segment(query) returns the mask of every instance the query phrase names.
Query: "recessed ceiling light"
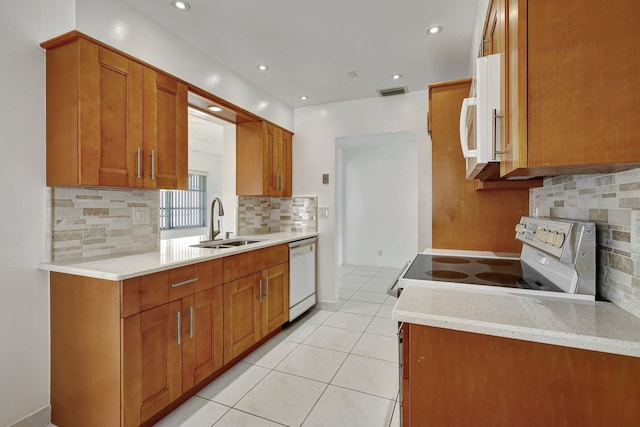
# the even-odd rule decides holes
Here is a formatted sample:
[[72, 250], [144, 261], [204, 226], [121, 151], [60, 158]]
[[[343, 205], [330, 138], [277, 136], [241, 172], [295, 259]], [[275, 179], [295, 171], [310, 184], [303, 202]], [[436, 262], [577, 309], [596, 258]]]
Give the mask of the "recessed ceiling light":
[[265, 65], [259, 65], [257, 66], [258, 70], [263, 71], [265, 71], [269, 70], [269, 66]]
[[300, 99], [303, 100], [308, 100], [308, 96], [302, 95], [304, 96], [300, 96]]
[[187, 2], [183, 0], [171, 0], [171, 5], [175, 8], [181, 11], [189, 11], [190, 9], [190, 4]]
[[210, 105], [206, 108], [210, 111], [215, 112], [219, 112], [223, 111], [223, 108], [214, 105]]
[[396, 80], [400, 80], [398, 79], [402, 78], [402, 74], [394, 74], [392, 77], [392, 79]]
[[427, 34], [431, 35], [435, 35], [439, 33], [443, 30], [443, 27], [438, 25], [434, 25], [427, 28]]

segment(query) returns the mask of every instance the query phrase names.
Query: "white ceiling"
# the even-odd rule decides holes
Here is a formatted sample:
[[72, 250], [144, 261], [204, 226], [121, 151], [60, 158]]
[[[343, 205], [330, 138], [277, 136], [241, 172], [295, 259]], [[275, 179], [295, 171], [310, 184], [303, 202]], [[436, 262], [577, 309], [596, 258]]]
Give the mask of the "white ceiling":
[[[129, 5], [240, 75], [290, 106], [296, 107], [378, 96], [376, 90], [406, 85], [409, 91], [426, 90], [428, 83], [467, 77], [478, 0], [192, 0], [188, 0], [191, 6], [190, 12], [181, 12], [172, 7], [169, 0], [122, 0]], [[425, 30], [432, 25], [441, 25], [445, 29], [438, 36], [428, 36]], [[266, 64], [271, 68], [266, 72], [257, 71], [257, 64]], [[390, 79], [395, 72], [404, 75], [399, 81]], [[351, 71], [358, 73], [356, 79], [346, 76]], [[299, 100], [300, 95], [308, 95], [308, 101]]]

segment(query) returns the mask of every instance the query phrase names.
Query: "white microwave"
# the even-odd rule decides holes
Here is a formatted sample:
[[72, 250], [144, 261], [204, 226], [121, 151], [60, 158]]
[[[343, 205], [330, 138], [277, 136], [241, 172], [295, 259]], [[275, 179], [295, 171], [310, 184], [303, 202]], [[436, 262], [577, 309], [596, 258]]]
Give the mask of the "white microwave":
[[481, 174], [493, 163], [500, 163], [501, 145], [500, 127], [497, 121], [502, 117], [501, 94], [501, 77], [500, 54], [494, 54], [477, 59], [474, 83], [474, 96], [463, 100], [460, 116], [460, 139], [462, 151], [466, 161], [466, 179], [474, 179], [482, 176]]

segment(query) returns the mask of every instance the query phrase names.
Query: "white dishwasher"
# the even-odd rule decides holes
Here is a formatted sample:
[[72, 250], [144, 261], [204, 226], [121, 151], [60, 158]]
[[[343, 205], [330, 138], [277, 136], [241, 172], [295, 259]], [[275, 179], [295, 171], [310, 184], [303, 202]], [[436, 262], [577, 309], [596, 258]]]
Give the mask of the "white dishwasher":
[[317, 238], [312, 238], [296, 241], [289, 243], [289, 248], [290, 252], [289, 261], [290, 272], [289, 279], [290, 299], [290, 309], [289, 320], [292, 321], [316, 304], [316, 244]]

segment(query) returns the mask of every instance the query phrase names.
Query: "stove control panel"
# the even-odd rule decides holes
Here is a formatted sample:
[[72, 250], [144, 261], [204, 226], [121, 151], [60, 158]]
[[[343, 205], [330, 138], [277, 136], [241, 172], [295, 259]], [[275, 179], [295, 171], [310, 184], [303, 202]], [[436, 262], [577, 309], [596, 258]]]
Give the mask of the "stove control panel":
[[516, 239], [554, 255], [559, 258], [561, 257], [567, 237], [570, 233], [573, 223], [552, 220], [544, 218], [522, 217], [520, 223], [516, 225]]

